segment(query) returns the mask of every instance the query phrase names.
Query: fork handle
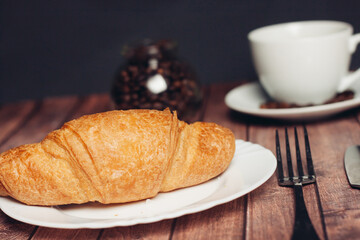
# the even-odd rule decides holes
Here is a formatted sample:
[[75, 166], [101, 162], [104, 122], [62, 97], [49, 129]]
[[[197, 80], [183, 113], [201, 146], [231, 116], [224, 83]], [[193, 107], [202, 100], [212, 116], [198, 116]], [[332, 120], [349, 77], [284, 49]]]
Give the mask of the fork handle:
[[319, 239], [319, 238], [312, 224], [307, 211], [303, 196], [302, 183], [300, 182], [301, 183], [296, 183], [294, 184], [295, 206], [295, 221], [293, 233], [291, 239], [294, 240], [307, 239], [305, 240], [315, 239]]

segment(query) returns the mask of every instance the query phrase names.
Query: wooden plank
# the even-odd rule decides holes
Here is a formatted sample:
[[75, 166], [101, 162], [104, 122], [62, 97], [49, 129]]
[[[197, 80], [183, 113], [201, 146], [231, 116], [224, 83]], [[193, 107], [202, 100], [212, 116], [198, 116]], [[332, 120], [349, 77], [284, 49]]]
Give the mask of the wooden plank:
[[[358, 123], [351, 117], [351, 113], [347, 113], [325, 120], [308, 123], [307, 126], [309, 132], [314, 164], [317, 175], [317, 181], [316, 185], [309, 185], [304, 187], [304, 197], [312, 220], [317, 231], [323, 240], [327, 235], [329, 239], [354, 239], [360, 235], [358, 227], [360, 225], [359, 218], [359, 204], [354, 202], [359, 198], [359, 191], [349, 188], [345, 174], [343, 164], [343, 155], [347, 146], [358, 143], [360, 139], [359, 128]], [[249, 239], [255, 239], [267, 237], [273, 239], [288, 239], [291, 235], [291, 230], [294, 218], [294, 210], [292, 206], [282, 207], [283, 202], [293, 203], [292, 189], [281, 188], [277, 187], [275, 175], [268, 182], [258, 189], [251, 193], [249, 197], [248, 236]], [[268, 148], [274, 152], [275, 147], [274, 136], [274, 128], [282, 129], [287, 124], [282, 123], [279, 127], [276, 122], [268, 121], [269, 122], [250, 127], [250, 140], [260, 144]], [[320, 210], [323, 210], [326, 231], [324, 232], [322, 221], [323, 221]], [[270, 224], [276, 222], [276, 228]]]
[[92, 94], [81, 98], [80, 101], [79, 107], [73, 113], [69, 115], [66, 121], [68, 121], [81, 117], [81, 116], [91, 114], [98, 113], [111, 110], [111, 100], [108, 94]]
[[[173, 234], [173, 239], [239, 239], [243, 238], [243, 231], [245, 210], [246, 208], [247, 197], [245, 196], [225, 204], [218, 206], [202, 212], [181, 217], [177, 219]], [[224, 103], [225, 94], [236, 85], [232, 84], [225, 85], [212, 85], [208, 92], [208, 97], [204, 114], [203, 121], [217, 123], [227, 127], [234, 131], [236, 138], [246, 139], [246, 125], [242, 123], [236, 122], [229, 117], [231, 113]]]
[[[291, 204], [293, 201], [291, 189], [278, 187], [276, 177], [272, 176], [267, 182], [249, 194], [246, 233], [246, 239], [290, 239], [293, 214], [293, 207]], [[259, 144], [268, 149], [274, 152], [274, 128], [271, 126], [266, 127], [256, 126], [249, 126], [249, 141]]]
[[53, 98], [45, 99], [42, 105], [37, 113], [18, 131], [12, 136], [12, 138], [1, 146], [0, 147], [0, 153], [8, 149], [24, 144], [38, 142], [42, 139], [51, 131], [60, 127], [74, 107], [78, 100], [76, 97], [71, 97], [69, 98]]
[[[77, 98], [73, 97], [74, 98], [53, 98], [44, 100], [44, 101], [40, 108], [19, 130], [15, 132], [11, 138], [0, 146], [0, 153], [8, 149], [22, 144], [40, 141], [48, 132], [57, 128], [61, 125], [66, 117], [77, 103]], [[0, 214], [0, 239], [7, 239], [11, 238], [16, 239], [28, 239], [37, 228], [34, 226], [19, 222], [8, 217], [2, 212]]]
[[181, 217], [177, 219], [172, 239], [243, 239], [243, 231], [244, 209], [246, 198], [243, 197], [230, 202], [210, 209], [202, 212]]
[[111, 239], [127, 240], [128, 239], [137, 239], [160, 240], [165, 240], [170, 239], [171, 229], [173, 220], [166, 220], [158, 222], [147, 224], [143, 224], [126, 227], [118, 227], [107, 229], [105, 229], [100, 239], [110, 240]]
[[36, 109], [36, 105], [35, 101], [28, 101], [24, 102], [16, 103], [4, 105], [0, 110], [0, 145], [9, 139], [27, 120]]
[[[282, 188], [277, 185], [277, 180], [274, 174], [267, 182], [249, 194], [248, 203], [246, 234], [246, 239], [290, 239], [294, 215], [293, 201], [294, 202], [292, 189], [288, 188]], [[259, 144], [273, 152], [275, 148], [274, 126], [267, 124], [268, 120], [266, 119], [254, 119], [254, 122], [262, 122], [262, 124], [250, 125], [249, 130], [249, 140], [250, 142]], [[250, 116], [247, 120], [252, 123]]]
[[42, 239], [49, 239], [53, 240], [60, 239], [58, 240], [65, 239], [84, 239], [89, 240], [98, 238], [99, 232], [102, 230], [92, 229], [58, 229], [39, 228], [36, 232], [31, 238], [33, 240]]
[[11, 218], [6, 215], [0, 210], [0, 239], [20, 239], [20, 240], [24, 239], [29, 239], [29, 238], [36, 229], [36, 227], [31, 225], [20, 222]]
[[329, 239], [358, 239], [360, 235], [360, 205], [358, 200], [360, 199], [360, 191], [357, 189], [353, 189], [349, 186], [345, 172], [343, 160], [345, 151], [350, 145], [359, 144], [360, 140], [360, 126], [358, 121], [352, 117], [353, 112], [349, 112], [324, 122], [317, 122], [312, 124], [308, 124], [308, 130], [311, 137], [312, 152], [317, 175], [318, 179], [317, 184], [321, 199], [325, 220], [327, 232]]
[[[247, 222], [247, 239], [290, 239], [292, 232], [294, 221], [294, 197], [292, 188], [279, 187], [277, 183], [277, 177], [275, 173], [267, 182], [249, 194], [249, 204]], [[282, 148], [283, 161], [285, 161], [284, 122], [279, 127], [274, 121], [263, 119], [254, 120], [258, 122], [264, 121], [262, 124], [250, 126], [249, 133], [249, 140], [254, 143], [257, 143], [272, 151], [275, 156], [275, 128], [279, 129], [280, 140]], [[306, 204], [311, 218], [319, 235], [323, 238], [322, 223], [321, 215], [317, 201], [318, 201], [315, 190], [315, 185], [307, 185], [303, 189]], [[295, 153], [293, 131], [291, 127], [289, 130], [290, 144], [292, 149], [292, 156], [294, 162], [295, 160]], [[301, 132], [299, 131], [300, 145], [303, 150], [303, 142]], [[301, 130], [301, 126], [296, 126]], [[294, 164], [295, 169], [296, 165]]]

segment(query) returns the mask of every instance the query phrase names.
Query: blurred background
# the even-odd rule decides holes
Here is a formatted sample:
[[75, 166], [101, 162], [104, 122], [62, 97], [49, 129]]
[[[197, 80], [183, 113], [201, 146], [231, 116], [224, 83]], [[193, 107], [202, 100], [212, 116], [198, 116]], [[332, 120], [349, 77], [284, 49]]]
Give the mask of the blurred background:
[[[308, 20], [338, 20], [352, 23], [355, 32], [360, 32], [360, 1], [356, 0], [340, 1], [336, 0], [320, 1], [309, 0], [293, 1], [268, 0], [238, 1], [220, 0], [194, 1], [175, 0], [159, 1], [134, 0], [130, 1], [97, 1], [93, 0], [59, 1], [40, 0], [36, 1], [12, 1], [2, 0], [0, 4], [0, 104], [27, 99], [37, 99], [53, 96], [110, 92], [116, 69], [125, 61], [122, 52], [125, 45], [148, 38], [156, 40], [161, 39], [172, 39], [178, 43], [178, 55], [193, 66], [201, 83], [205, 85], [218, 82], [231, 82], [243, 80], [255, 80], [256, 76], [252, 65], [247, 38], [248, 32], [261, 26], [291, 21]], [[360, 52], [353, 56], [352, 69], [360, 65]]]

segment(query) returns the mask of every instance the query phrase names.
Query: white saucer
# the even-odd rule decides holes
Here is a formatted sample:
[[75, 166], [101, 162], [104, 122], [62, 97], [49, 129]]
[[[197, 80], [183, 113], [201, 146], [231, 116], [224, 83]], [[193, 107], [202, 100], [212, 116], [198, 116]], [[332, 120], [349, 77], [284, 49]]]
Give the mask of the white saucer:
[[261, 109], [260, 105], [270, 99], [257, 81], [252, 83], [248, 83], [237, 87], [231, 90], [225, 97], [225, 102], [228, 107], [236, 111], [256, 116], [278, 119], [291, 120], [304, 120], [317, 119], [336, 114], [355, 107], [360, 106], [360, 83], [353, 86], [350, 90], [354, 91], [354, 98], [340, 102], [306, 107], [277, 109]]

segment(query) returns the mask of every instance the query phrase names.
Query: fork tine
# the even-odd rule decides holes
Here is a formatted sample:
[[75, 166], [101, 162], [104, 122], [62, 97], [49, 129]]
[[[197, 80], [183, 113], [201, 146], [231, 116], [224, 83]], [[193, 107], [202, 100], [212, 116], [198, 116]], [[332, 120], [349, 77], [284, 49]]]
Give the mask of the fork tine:
[[280, 143], [279, 138], [278, 131], [276, 128], [276, 151], [278, 167], [277, 169], [278, 175], [278, 180], [279, 182], [283, 182], [284, 180], [283, 165], [282, 160], [280, 147]]
[[290, 180], [293, 180], [294, 175], [292, 161], [290, 148], [288, 134], [287, 128], [285, 128], [286, 145], [286, 151], [287, 163], [289, 176]]
[[304, 127], [304, 131], [305, 145], [306, 153], [307, 165], [309, 178], [312, 179], [315, 175], [312, 159], [310, 147], [308, 135], [307, 130], [305, 125]]
[[298, 136], [296, 127], [294, 127], [295, 142], [296, 148], [296, 153], [297, 167], [300, 180], [303, 180], [304, 173], [302, 163], [300, 151]]

